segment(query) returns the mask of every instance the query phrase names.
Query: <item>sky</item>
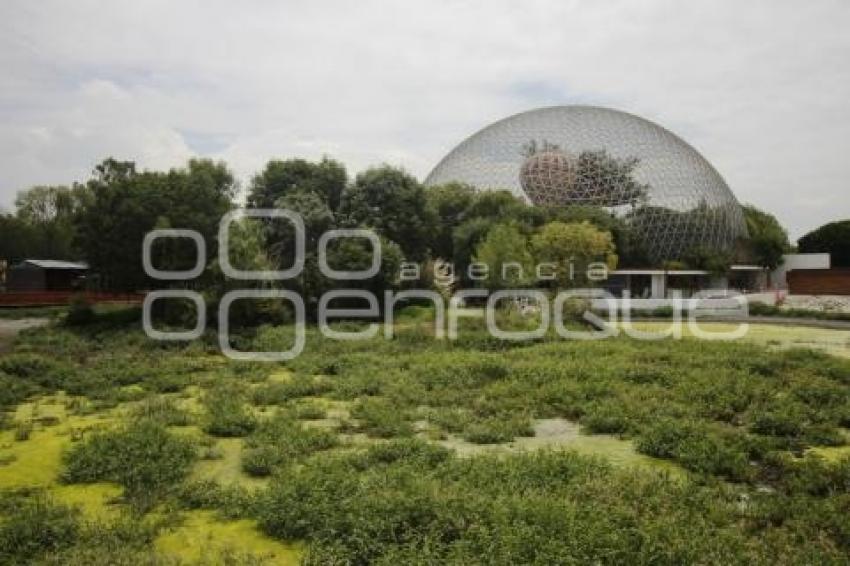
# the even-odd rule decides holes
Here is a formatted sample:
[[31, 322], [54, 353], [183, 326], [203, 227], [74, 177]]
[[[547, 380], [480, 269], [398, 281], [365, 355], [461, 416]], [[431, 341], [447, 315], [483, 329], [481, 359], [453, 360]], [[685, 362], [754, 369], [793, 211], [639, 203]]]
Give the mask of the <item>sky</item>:
[[686, 139], [716, 167], [741, 202], [751, 203], [776, 215], [794, 239], [827, 221], [850, 218], [850, 4], [847, 0], [747, 1], [736, 0], [548, 1], [270, 1], [60, 1], [4, 0], [0, 6], [0, 208], [12, 209], [16, 191], [35, 185], [85, 181], [96, 164], [108, 156], [135, 161], [140, 168], [163, 169], [180, 166], [193, 155], [226, 160], [244, 187], [269, 158], [333, 156], [345, 163], [351, 174], [382, 162], [403, 167], [421, 179], [460, 141], [495, 120], [535, 107], [568, 104], [611, 106], [652, 120]]

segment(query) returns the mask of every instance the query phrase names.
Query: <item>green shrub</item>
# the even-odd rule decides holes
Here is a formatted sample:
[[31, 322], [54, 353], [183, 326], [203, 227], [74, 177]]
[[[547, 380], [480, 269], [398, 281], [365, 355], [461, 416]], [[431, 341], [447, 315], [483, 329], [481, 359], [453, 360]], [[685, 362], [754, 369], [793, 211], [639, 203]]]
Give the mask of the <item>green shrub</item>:
[[33, 428], [32, 422], [28, 421], [17, 423], [14, 436], [15, 441], [25, 441], [29, 439], [32, 432]]
[[637, 443], [638, 451], [653, 457], [674, 459], [687, 469], [700, 473], [721, 476], [738, 481], [745, 481], [751, 478], [754, 472], [749, 466], [749, 455], [745, 446], [730, 433], [723, 434], [698, 423], [665, 419], [652, 425], [641, 433]]
[[510, 442], [517, 436], [533, 436], [534, 432], [529, 417], [520, 415], [512, 416], [502, 415], [472, 422], [465, 428], [463, 436], [465, 440], [478, 444], [494, 444]]
[[618, 434], [626, 432], [630, 429], [631, 421], [625, 413], [623, 407], [613, 403], [608, 402], [604, 403], [595, 403], [590, 406], [580, 421], [582, 425], [588, 432], [598, 434]]
[[754, 416], [750, 428], [754, 432], [765, 435], [793, 437], [800, 436], [804, 430], [806, 419], [804, 412], [798, 407], [788, 404], [757, 412]]
[[153, 420], [167, 426], [185, 426], [189, 425], [191, 421], [191, 417], [189, 413], [181, 408], [171, 399], [167, 397], [157, 396], [146, 399], [131, 411], [131, 417], [138, 419], [148, 419]]
[[298, 405], [295, 410], [296, 417], [300, 419], [311, 420], [326, 419], [327, 412], [323, 407], [315, 403], [304, 403]]
[[96, 318], [96, 314], [91, 304], [84, 295], [77, 294], [70, 301], [67, 314], [64, 320], [65, 324], [69, 326], [82, 326], [92, 323]]
[[332, 384], [325, 379], [310, 377], [296, 376], [290, 380], [280, 383], [273, 383], [259, 387], [254, 393], [252, 401], [257, 405], [279, 405], [295, 399], [303, 397], [320, 396], [332, 389]]
[[137, 509], [146, 510], [176, 486], [185, 476], [195, 458], [195, 447], [191, 441], [168, 432], [161, 424], [148, 420], [135, 422], [122, 429], [95, 434], [74, 445], [64, 458], [65, 468], [61, 476], [64, 481], [72, 483], [82, 483], [109, 481], [122, 485], [125, 490], [125, 496]]
[[413, 427], [406, 417], [405, 411], [386, 399], [374, 398], [366, 398], [357, 402], [351, 409], [351, 416], [359, 421], [357, 429], [371, 436], [381, 438], [387, 438], [405, 436], [411, 436], [413, 432]]
[[254, 476], [268, 476], [279, 466], [287, 465], [297, 459], [319, 451], [329, 449], [336, 445], [338, 441], [335, 433], [322, 429], [305, 427], [287, 415], [282, 413], [270, 419], [262, 421], [246, 442], [247, 449], [242, 455], [242, 467], [245, 472]]
[[0, 521], [0, 564], [24, 564], [50, 553], [56, 553], [75, 544], [81, 529], [74, 509], [55, 502], [42, 494], [38, 494], [33, 497], [21, 498], [8, 495], [3, 496], [2, 506], [6, 508], [3, 514], [9, 516], [6, 520]]
[[393, 439], [387, 442], [377, 444], [368, 448], [359, 459], [355, 459], [356, 464], [360, 469], [375, 465], [402, 464], [431, 469], [450, 459], [452, 454], [451, 450], [417, 439]]
[[204, 428], [205, 432], [214, 436], [225, 437], [238, 437], [247, 435], [256, 428], [257, 422], [255, 417], [246, 406], [244, 390], [234, 385], [219, 385], [206, 394], [203, 401], [207, 411], [207, 418]]

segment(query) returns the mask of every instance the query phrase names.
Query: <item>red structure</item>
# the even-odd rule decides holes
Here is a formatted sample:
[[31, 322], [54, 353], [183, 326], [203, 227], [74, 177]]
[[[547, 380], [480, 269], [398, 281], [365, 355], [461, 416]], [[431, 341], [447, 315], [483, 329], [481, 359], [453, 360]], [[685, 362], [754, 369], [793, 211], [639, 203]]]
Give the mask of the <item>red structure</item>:
[[835, 268], [831, 269], [794, 269], [788, 272], [786, 277], [791, 294], [814, 295], [850, 295], [850, 268]]
[[50, 306], [60, 306], [69, 304], [73, 297], [83, 297], [91, 303], [118, 303], [139, 304], [144, 300], [144, 295], [139, 293], [84, 292], [62, 291], [21, 291], [0, 293], [0, 307]]

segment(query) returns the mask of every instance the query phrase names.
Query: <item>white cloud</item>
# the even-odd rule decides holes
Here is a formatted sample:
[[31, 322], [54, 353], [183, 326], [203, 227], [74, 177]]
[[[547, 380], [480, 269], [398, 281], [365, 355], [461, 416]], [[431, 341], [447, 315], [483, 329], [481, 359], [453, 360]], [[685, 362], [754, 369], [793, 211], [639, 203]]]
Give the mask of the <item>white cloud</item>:
[[579, 102], [611, 106], [650, 118], [687, 139], [714, 164], [740, 198], [776, 213], [795, 236], [825, 221], [850, 216], [850, 201], [843, 164], [850, 137], [850, 36], [846, 33], [850, 4], [840, 0], [805, 2], [674, 1], [618, 2], [380, 2], [376, 1], [274, 2], [30, 2], [15, 0], [0, 4], [0, 205], [10, 205], [15, 191], [33, 184], [83, 180], [94, 165], [108, 155], [137, 161], [142, 167], [161, 168], [178, 165], [194, 154], [225, 158], [244, 181], [270, 157], [334, 155], [355, 171], [382, 161], [403, 165], [421, 178], [454, 144], [495, 119], [536, 106]]

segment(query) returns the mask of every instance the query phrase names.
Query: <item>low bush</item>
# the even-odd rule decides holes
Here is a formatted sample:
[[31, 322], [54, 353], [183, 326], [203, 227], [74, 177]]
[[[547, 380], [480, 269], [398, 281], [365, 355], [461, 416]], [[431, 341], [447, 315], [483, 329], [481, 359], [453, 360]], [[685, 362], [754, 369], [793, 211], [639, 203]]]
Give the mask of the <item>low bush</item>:
[[19, 442], [28, 440], [33, 430], [32, 422], [28, 421], [24, 422], [18, 422], [15, 428], [14, 440]]
[[67, 313], [63, 323], [69, 326], [81, 326], [91, 324], [96, 318], [96, 314], [91, 304], [84, 295], [75, 295], [70, 301]]
[[332, 389], [332, 384], [327, 380], [310, 376], [299, 376], [284, 382], [267, 384], [258, 388], [254, 391], [252, 400], [255, 405], [280, 405], [292, 400], [304, 397], [321, 396]]
[[474, 421], [468, 424], [463, 433], [463, 438], [470, 442], [478, 444], [494, 444], [510, 442], [516, 437], [535, 436], [529, 417], [521, 415], [501, 415]]
[[319, 451], [328, 449], [336, 445], [338, 441], [335, 434], [324, 429], [305, 427], [289, 416], [282, 413], [270, 419], [261, 422], [254, 432], [246, 441], [247, 448], [242, 457], [242, 467], [245, 472], [254, 476], [267, 476], [272, 474], [276, 468], [289, 464], [297, 459]]
[[196, 455], [195, 446], [191, 441], [168, 432], [162, 425], [150, 420], [141, 420], [133, 423], [122, 429], [97, 433], [74, 445], [64, 458], [65, 467], [62, 473], [62, 480], [71, 483], [85, 483], [103, 481], [111, 481], [124, 486], [125, 496], [135, 508], [144, 511], [149, 509], [164, 495], [170, 492], [186, 475]]
[[686, 468], [698, 473], [725, 477], [737, 481], [746, 481], [752, 478], [755, 472], [749, 464], [749, 452], [743, 442], [731, 433], [723, 433], [696, 422], [679, 421], [664, 419], [650, 426], [641, 433], [637, 443], [637, 450], [645, 454], [660, 458], [674, 459]]
[[357, 429], [372, 437], [385, 438], [411, 436], [414, 431], [411, 423], [407, 420], [405, 411], [388, 400], [379, 398], [366, 398], [357, 402], [351, 409], [351, 416], [358, 420]]
[[6, 520], [0, 521], [0, 564], [25, 564], [51, 553], [56, 553], [75, 544], [80, 531], [80, 526], [73, 508], [57, 503], [43, 494], [37, 494], [32, 497], [18, 497], [6, 493], [0, 501], [3, 514], [7, 516]]
[[295, 411], [295, 415], [298, 419], [313, 420], [324, 419], [328, 412], [321, 406], [316, 403], [303, 403], [296, 406]]
[[214, 436], [225, 437], [237, 437], [249, 435], [256, 427], [258, 421], [246, 405], [244, 390], [234, 384], [222, 384], [207, 392], [203, 400], [207, 413], [206, 421], [204, 427], [205, 432]]
[[139, 405], [132, 410], [131, 417], [138, 419], [148, 419], [153, 420], [167, 426], [188, 426], [191, 422], [191, 415], [186, 411], [182, 409], [171, 399], [167, 397], [157, 396], [146, 399]]
[[631, 421], [623, 409], [622, 404], [617, 404], [609, 402], [601, 403], [597, 402], [592, 404], [586, 411], [580, 421], [585, 430], [590, 433], [601, 434], [620, 434], [629, 431], [631, 425]]

